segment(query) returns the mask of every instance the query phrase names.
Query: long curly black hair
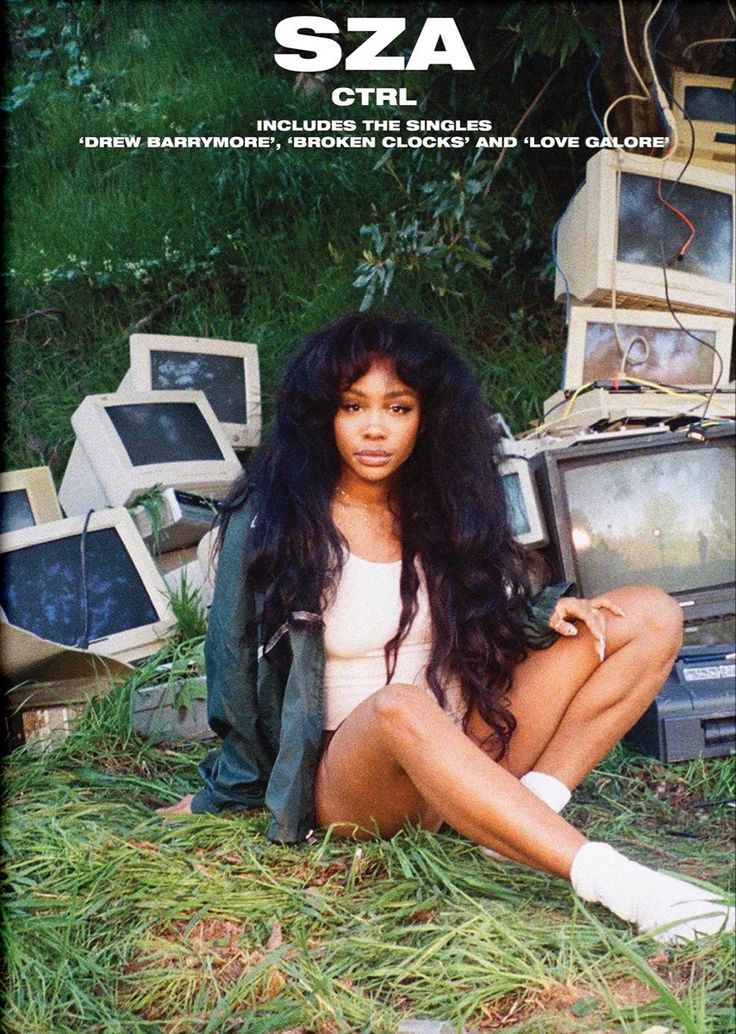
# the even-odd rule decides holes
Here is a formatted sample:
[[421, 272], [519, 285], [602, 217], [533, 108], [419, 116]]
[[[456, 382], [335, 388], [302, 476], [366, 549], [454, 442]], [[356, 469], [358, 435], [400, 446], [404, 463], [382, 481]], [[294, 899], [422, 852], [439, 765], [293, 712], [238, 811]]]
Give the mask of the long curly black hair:
[[292, 359], [277, 394], [275, 425], [223, 505], [222, 535], [232, 510], [255, 492], [258, 511], [247, 572], [253, 586], [265, 595], [261, 622], [264, 642], [297, 610], [319, 612], [339, 579], [347, 544], [331, 518], [331, 503], [341, 468], [332, 428], [343, 390], [365, 374], [374, 360], [391, 360], [399, 378], [418, 393], [421, 404], [421, 428], [412, 454], [399, 470], [388, 501], [401, 520], [402, 562], [400, 585], [402, 608], [397, 634], [385, 645], [387, 683], [395, 670], [397, 652], [414, 619], [419, 581], [415, 559], [419, 558], [426, 577], [434, 636], [426, 681], [441, 705], [449, 678], [459, 681], [468, 710], [474, 705], [491, 729], [495, 753], [502, 758], [516, 724], [507, 704], [512, 670], [526, 655], [521, 629], [529, 590], [524, 551], [512, 538], [502, 482], [497, 467], [498, 433], [469, 366], [433, 325], [416, 319], [371, 313], [346, 315], [314, 333]]

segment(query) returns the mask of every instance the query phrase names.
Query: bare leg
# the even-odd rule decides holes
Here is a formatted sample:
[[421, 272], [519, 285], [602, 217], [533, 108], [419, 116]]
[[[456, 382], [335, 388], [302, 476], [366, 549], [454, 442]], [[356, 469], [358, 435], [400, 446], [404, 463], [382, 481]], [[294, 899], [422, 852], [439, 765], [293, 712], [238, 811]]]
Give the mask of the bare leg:
[[[518, 722], [508, 753], [501, 763], [518, 778], [533, 768], [555, 777], [573, 790], [643, 713], [666, 679], [681, 643], [682, 618], [678, 603], [654, 587], [642, 586], [615, 590], [605, 594], [623, 609], [624, 618], [605, 612], [607, 648], [604, 664], [599, 663], [592, 634], [582, 625], [576, 637], [564, 638], [546, 650], [533, 652], [514, 672], [510, 706]], [[490, 730], [475, 712], [467, 730], [477, 743], [484, 739]]]
[[467, 737], [452, 725], [432, 699], [412, 686], [387, 686], [367, 700], [340, 726], [319, 766], [316, 791], [317, 816], [321, 826], [340, 822], [340, 832], [356, 834], [358, 826], [389, 837], [410, 819], [435, 828], [443, 820], [477, 842], [534, 867], [568, 877], [572, 858], [585, 839], [516, 781], [532, 767], [550, 774], [573, 789], [643, 712], [666, 678], [681, 640], [680, 607], [667, 595], [652, 587], [634, 587], [607, 594], [626, 612], [622, 618], [607, 614], [607, 659], [600, 665], [591, 634], [582, 626], [575, 637], [562, 639], [548, 650], [534, 652], [515, 672], [510, 704], [518, 723], [509, 751], [500, 766], [476, 746], [490, 732], [477, 713], [472, 716]]
[[468, 837], [535, 868], [568, 878], [573, 857], [586, 841], [582, 835], [529, 792], [514, 776], [497, 764], [454, 725], [431, 696], [411, 685], [390, 685], [378, 691], [356, 708], [338, 729], [320, 761], [316, 785], [316, 816], [321, 827], [337, 823], [337, 833], [359, 837], [371, 833], [390, 837], [409, 821], [416, 821], [429, 828], [437, 828], [443, 820]]
[[335, 734], [319, 764], [316, 793], [317, 820], [322, 825], [334, 825], [338, 835], [391, 835], [412, 818], [431, 828], [443, 819], [476, 841], [534, 867], [568, 879], [582, 899], [599, 903], [664, 943], [674, 943], [734, 928], [734, 912], [715, 894], [629, 861], [607, 844], [588, 841], [455, 727], [427, 693], [411, 685], [388, 686], [378, 691], [352, 712]]

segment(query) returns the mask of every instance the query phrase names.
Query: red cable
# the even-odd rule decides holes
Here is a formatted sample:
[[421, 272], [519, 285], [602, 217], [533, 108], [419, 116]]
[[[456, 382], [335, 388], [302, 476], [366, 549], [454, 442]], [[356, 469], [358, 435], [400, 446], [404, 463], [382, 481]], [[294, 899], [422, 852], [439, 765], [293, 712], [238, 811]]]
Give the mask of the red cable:
[[658, 198], [667, 209], [671, 211], [685, 223], [690, 231], [690, 235], [677, 254], [677, 259], [682, 260], [686, 252], [689, 248], [695, 236], [696, 232], [694, 225], [683, 212], [668, 202], [661, 193], [662, 179], [661, 173], [657, 185], [657, 194]]

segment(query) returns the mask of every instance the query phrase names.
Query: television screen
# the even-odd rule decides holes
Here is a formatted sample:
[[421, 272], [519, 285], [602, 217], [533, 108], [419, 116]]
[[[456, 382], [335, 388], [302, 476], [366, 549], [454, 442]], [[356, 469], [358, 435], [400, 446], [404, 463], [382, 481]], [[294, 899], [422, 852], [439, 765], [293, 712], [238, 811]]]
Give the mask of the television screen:
[[[714, 331], [699, 329], [692, 333], [679, 329], [618, 323], [619, 334], [625, 348], [631, 343], [624, 371], [632, 376], [656, 382], [683, 385], [710, 384], [714, 378], [714, 372], [716, 335]], [[586, 325], [582, 381], [608, 380], [618, 376], [622, 366], [623, 354], [616, 336], [614, 323], [589, 321]]]
[[685, 115], [693, 121], [706, 121], [733, 125], [736, 121], [736, 96], [733, 91], [727, 88], [715, 88], [711, 86], [686, 86], [684, 93], [684, 105]]
[[[85, 631], [84, 597], [80, 533], [9, 550], [1, 555], [2, 583], [0, 587], [0, 602], [9, 621], [44, 638], [70, 646], [77, 644]], [[87, 591], [87, 622], [88, 640], [92, 642], [127, 630], [153, 624], [160, 619], [133, 560], [114, 527], [87, 531], [85, 542], [85, 564]]]
[[224, 423], [246, 424], [247, 420], [246, 403], [245, 366], [241, 357], [211, 354], [203, 352], [169, 351], [154, 349], [150, 351], [151, 369], [151, 387], [155, 390], [165, 390], [198, 389], [204, 391], [218, 419]]
[[195, 403], [162, 402], [158, 403], [136, 403], [107, 406], [106, 411], [117, 432], [133, 466], [140, 466], [173, 462], [211, 461], [222, 461], [224, 456], [201, 411]]
[[684, 222], [661, 202], [657, 195], [658, 180], [654, 177], [623, 172], [621, 176], [617, 259], [626, 263], [667, 268], [729, 283], [732, 275], [733, 231], [732, 198], [721, 191], [708, 189], [691, 184], [662, 181], [662, 193], [669, 203], [684, 213], [695, 226], [695, 235], [683, 258], [678, 258], [679, 251], [690, 235], [690, 231]]
[[10, 532], [35, 525], [35, 520], [28, 496], [28, 492], [24, 489], [13, 490], [0, 492], [0, 533]]
[[502, 482], [504, 490], [512, 533], [515, 538], [531, 532], [531, 528], [524, 499], [520, 477], [518, 473], [510, 473], [502, 476]]
[[647, 449], [640, 454], [621, 452], [563, 460], [559, 468], [569, 512], [572, 547], [581, 593], [590, 597], [613, 587], [635, 583], [652, 583], [673, 594], [733, 583], [736, 577], [734, 553], [734, 494], [735, 484], [732, 440], [720, 439], [699, 447]]

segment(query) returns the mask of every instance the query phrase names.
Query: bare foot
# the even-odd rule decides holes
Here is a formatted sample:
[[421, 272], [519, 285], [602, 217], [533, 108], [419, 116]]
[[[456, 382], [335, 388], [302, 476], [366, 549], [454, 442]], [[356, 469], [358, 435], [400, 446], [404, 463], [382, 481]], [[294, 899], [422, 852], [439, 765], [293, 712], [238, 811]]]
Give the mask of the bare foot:
[[156, 809], [156, 814], [191, 814], [191, 804], [194, 794], [185, 795], [180, 801], [172, 805], [163, 807]]

